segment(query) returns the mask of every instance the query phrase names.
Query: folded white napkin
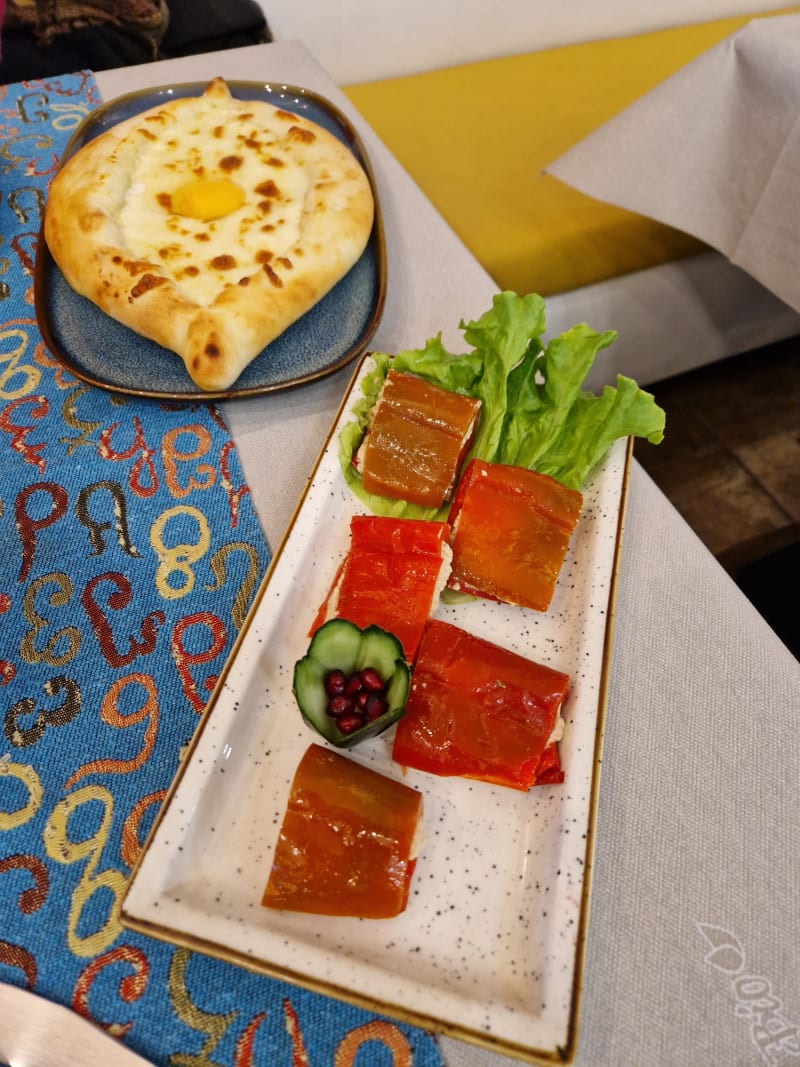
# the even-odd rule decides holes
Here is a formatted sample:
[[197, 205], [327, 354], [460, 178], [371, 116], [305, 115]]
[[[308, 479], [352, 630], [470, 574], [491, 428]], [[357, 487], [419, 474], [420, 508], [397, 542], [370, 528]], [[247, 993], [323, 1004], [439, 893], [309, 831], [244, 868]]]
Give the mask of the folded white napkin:
[[800, 310], [800, 212], [796, 211], [800, 162], [800, 14], [758, 19], [706, 52], [583, 140], [547, 168], [549, 173], [593, 197], [642, 214], [692, 234], [724, 254], [793, 308]]

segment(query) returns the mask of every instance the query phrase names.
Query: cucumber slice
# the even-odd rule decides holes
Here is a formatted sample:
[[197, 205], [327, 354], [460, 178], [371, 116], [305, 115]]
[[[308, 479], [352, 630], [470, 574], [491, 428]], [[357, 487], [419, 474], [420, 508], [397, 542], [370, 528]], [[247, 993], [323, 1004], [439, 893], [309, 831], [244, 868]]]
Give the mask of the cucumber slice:
[[[400, 718], [404, 710], [410, 686], [410, 668], [405, 659], [401, 643], [394, 635], [374, 625], [362, 629], [346, 619], [330, 619], [315, 632], [305, 656], [294, 665], [293, 691], [304, 719], [327, 740], [337, 747], [350, 747], [385, 730]], [[384, 685], [382, 696], [387, 705], [387, 710], [376, 719], [347, 733], [340, 730], [335, 717], [328, 712], [329, 697], [325, 687], [326, 676], [332, 671], [341, 671], [348, 679], [367, 668], [375, 669]]]

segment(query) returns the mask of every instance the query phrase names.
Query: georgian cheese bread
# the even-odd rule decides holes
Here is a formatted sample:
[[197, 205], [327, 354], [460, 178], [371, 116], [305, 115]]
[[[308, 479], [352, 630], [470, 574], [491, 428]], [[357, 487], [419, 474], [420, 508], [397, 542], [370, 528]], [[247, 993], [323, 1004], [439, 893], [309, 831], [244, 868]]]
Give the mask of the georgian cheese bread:
[[215, 78], [199, 97], [173, 100], [126, 120], [86, 144], [66, 162], [52, 182], [45, 214], [44, 233], [49, 250], [71, 287], [118, 321], [180, 355], [194, 384], [207, 391], [228, 389], [249, 363], [273, 340], [314, 305], [348, 272], [365, 248], [372, 229], [374, 206], [369, 180], [350, 150], [318, 124], [267, 103], [235, 99], [223, 79]]

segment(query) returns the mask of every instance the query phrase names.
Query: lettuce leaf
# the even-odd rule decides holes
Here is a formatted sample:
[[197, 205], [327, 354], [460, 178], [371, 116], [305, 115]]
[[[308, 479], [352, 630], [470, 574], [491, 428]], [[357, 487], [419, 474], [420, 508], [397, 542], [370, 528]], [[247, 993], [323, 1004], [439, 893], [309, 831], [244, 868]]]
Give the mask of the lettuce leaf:
[[439, 334], [420, 349], [403, 351], [392, 358], [383, 354], [376, 355], [376, 369], [362, 382], [362, 396], [353, 407], [354, 421], [345, 426], [340, 436], [340, 460], [344, 475], [353, 490], [374, 513], [426, 518], [442, 518], [448, 507], [437, 512], [400, 501], [393, 501], [366, 493], [351, 460], [358, 449], [390, 364], [399, 371], [412, 373], [446, 389], [481, 399], [480, 424], [468, 458], [522, 466], [550, 475], [570, 488], [580, 489], [616, 439], [635, 435], [657, 445], [664, 437], [665, 415], [651, 394], [641, 389], [632, 379], [619, 375], [615, 387], [605, 386], [598, 396], [582, 389], [598, 353], [609, 346], [617, 337], [614, 331], [597, 332], [581, 323], [543, 345], [541, 339], [546, 330], [545, 303], [539, 295], [504, 292], [495, 295], [492, 305], [478, 320], [459, 324], [472, 350], [457, 356], [446, 351]]

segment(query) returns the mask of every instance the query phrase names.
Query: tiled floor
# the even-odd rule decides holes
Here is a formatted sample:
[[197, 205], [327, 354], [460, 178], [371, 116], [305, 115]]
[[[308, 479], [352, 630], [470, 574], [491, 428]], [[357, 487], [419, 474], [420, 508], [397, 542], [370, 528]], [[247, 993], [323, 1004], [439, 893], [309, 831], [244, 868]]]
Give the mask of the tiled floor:
[[667, 435], [657, 448], [637, 441], [635, 455], [723, 566], [734, 577], [796, 655], [800, 656], [800, 503], [800, 338], [795, 338], [648, 386], [667, 413]]

